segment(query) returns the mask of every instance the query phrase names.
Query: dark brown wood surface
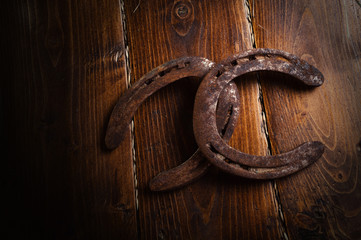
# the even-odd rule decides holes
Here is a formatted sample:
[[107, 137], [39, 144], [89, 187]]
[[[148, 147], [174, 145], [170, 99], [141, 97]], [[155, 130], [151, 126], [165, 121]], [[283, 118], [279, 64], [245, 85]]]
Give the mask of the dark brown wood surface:
[[253, 22], [257, 47], [278, 48], [295, 54], [319, 68], [325, 77], [325, 84], [317, 89], [303, 88], [298, 85], [289, 85], [287, 77], [274, 74], [262, 74], [261, 77], [267, 116], [267, 121], [273, 154], [286, 151], [305, 141], [318, 140], [325, 143], [326, 149], [322, 158], [306, 170], [285, 179], [277, 180], [281, 205], [283, 210], [286, 233], [289, 239], [361, 239], [361, 233], [361, 147], [361, 109], [360, 105], [361, 95], [361, 7], [357, 1], [334, 1], [256, 1], [252, 4], [254, 16]]
[[[357, 1], [251, 1], [249, 14], [246, 1], [235, 0], [229, 1], [125, 1], [124, 6], [122, 1], [61, 1], [15, 0], [2, 5], [1, 22], [2, 26], [1, 53], [5, 61], [2, 65], [4, 76], [1, 82], [1, 134], [4, 138], [5, 174], [0, 178], [4, 193], [2, 199], [6, 222], [1, 233], [7, 239], [137, 239], [361, 239], [361, 188], [360, 184], [361, 134], [360, 38], [361, 34], [360, 7]], [[197, 149], [192, 130], [193, 102], [199, 79], [186, 79], [170, 85], [152, 96], [141, 106], [134, 118], [134, 127], [129, 126], [129, 134], [115, 151], [107, 151], [104, 145], [105, 130], [111, 111], [120, 95], [143, 75], [155, 67], [172, 59], [184, 56], [201, 56], [217, 62], [231, 55], [255, 47], [270, 47], [288, 51], [310, 62], [324, 72], [326, 83], [317, 89], [305, 88], [296, 84], [290, 85], [284, 75], [264, 73], [248, 75], [236, 80], [240, 92], [242, 104], [238, 126], [230, 142], [232, 146], [244, 152], [258, 155], [275, 154], [289, 150], [307, 140], [319, 140], [326, 144], [326, 152], [317, 163], [295, 175], [274, 181], [254, 181], [228, 175], [212, 167], [208, 173], [195, 183], [172, 192], [152, 193], [148, 187], [149, 181], [159, 172], [176, 166], [187, 159]]]
[[[135, 141], [139, 212], [139, 234], [142, 239], [248, 239], [263, 239], [278, 236], [277, 213], [273, 189], [269, 182], [256, 182], [228, 176], [214, 169], [195, 183], [180, 190], [164, 193], [151, 193], [148, 187], [149, 181], [159, 172], [176, 166], [190, 157], [197, 148], [192, 131], [192, 113], [194, 97], [199, 81], [195, 79], [188, 79], [178, 82], [158, 92], [142, 105], [135, 117]], [[219, 61], [231, 54], [238, 53], [252, 47], [244, 3], [240, 1], [209, 2], [185, 1], [148, 1], [144, 2], [126, 1], [125, 5], [129, 44], [129, 60], [131, 64], [132, 83], [155, 67], [172, 59], [184, 56], [202, 56], [214, 61]], [[232, 145], [251, 154], [266, 154], [267, 146], [261, 127], [262, 119], [258, 99], [258, 86], [256, 78], [252, 76], [245, 81], [238, 80], [240, 90], [242, 107], [239, 125], [232, 138]]]
[[4, 124], [7, 135], [9, 175], [7, 179], [9, 204], [9, 219], [6, 231], [11, 239], [136, 239], [136, 215], [133, 173], [131, 160], [130, 135], [115, 152], [105, 151], [104, 142], [105, 128], [112, 109], [119, 96], [126, 88], [125, 54], [120, 3], [115, 1], [10, 1], [6, 7], [7, 25], [3, 29], [9, 28], [6, 49], [9, 79], [2, 79], [2, 92], [4, 111]]

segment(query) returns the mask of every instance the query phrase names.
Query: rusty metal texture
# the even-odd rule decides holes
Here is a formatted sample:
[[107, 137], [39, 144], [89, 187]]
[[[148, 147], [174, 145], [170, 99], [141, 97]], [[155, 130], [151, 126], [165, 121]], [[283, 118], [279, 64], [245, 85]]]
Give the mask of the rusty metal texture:
[[323, 76], [320, 71], [306, 62], [291, 54], [279, 50], [269, 49], [253, 49], [237, 55], [230, 57], [213, 68], [210, 71], [204, 78], [199, 87], [196, 95], [193, 119], [193, 124], [195, 137], [200, 149], [210, 162], [221, 169], [232, 174], [248, 178], [259, 179], [269, 179], [283, 177], [298, 171], [306, 167], [316, 161], [323, 154], [324, 146], [321, 142], [316, 141], [312, 142], [307, 142], [288, 152], [272, 156], [256, 156], [243, 153], [229, 146], [221, 137], [217, 130], [216, 109], [217, 104], [220, 94], [227, 84], [237, 77], [250, 72], [263, 71], [273, 71], [287, 74], [307, 85], [312, 86], [320, 86], [324, 80]]
[[[168, 62], [154, 69], [139, 80], [119, 99], [111, 115], [106, 134], [106, 146], [110, 149], [116, 148], [122, 140], [124, 132], [128, 129], [130, 122], [141, 103], [149, 96], [163, 87], [171, 83], [186, 77], [196, 77], [203, 78], [214, 64], [214, 63], [204, 58], [196, 57], [185, 57]], [[150, 188], [154, 191], [165, 191], [183, 186], [193, 181], [201, 176], [206, 172], [210, 165], [208, 161], [198, 149], [189, 159], [182, 164], [170, 170], [161, 173], [150, 182]], [[239, 94], [236, 85], [232, 82], [226, 86], [219, 99], [217, 110], [217, 124], [220, 134], [226, 141], [230, 139], [235, 127], [239, 113]]]
[[[149, 186], [152, 191], [163, 191], [170, 190], [184, 186], [203, 176], [211, 164], [205, 157], [199, 149], [186, 161], [177, 167], [162, 172], [151, 180]], [[237, 122], [240, 108], [239, 95], [237, 87], [234, 82], [230, 82], [221, 93], [217, 106], [216, 115], [216, 123], [218, 132], [224, 141], [228, 141], [231, 137]]]
[[172, 60], [154, 69], [135, 82], [130, 89], [127, 90], [124, 95], [121, 96], [113, 110], [109, 121], [106, 133], [105, 140], [106, 147], [109, 149], [115, 149], [121, 143], [135, 113], [142, 102], [155, 92], [167, 85], [180, 79], [187, 77], [194, 77], [203, 78], [214, 64], [213, 62], [207, 59], [199, 57], [185, 57], [173, 60]]

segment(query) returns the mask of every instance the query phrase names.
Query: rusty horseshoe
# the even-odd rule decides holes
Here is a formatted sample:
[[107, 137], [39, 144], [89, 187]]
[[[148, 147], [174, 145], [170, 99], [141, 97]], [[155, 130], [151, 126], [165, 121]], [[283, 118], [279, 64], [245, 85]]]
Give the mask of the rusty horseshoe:
[[229, 173], [248, 178], [259, 179], [266, 179], [277, 178], [289, 175], [304, 168], [320, 158], [324, 150], [324, 145], [320, 142], [316, 141], [312, 142], [307, 142], [288, 152], [271, 156], [256, 156], [243, 153], [231, 147], [222, 139], [217, 130], [216, 121], [216, 107], [220, 94], [227, 84], [237, 77], [250, 72], [261, 71], [272, 71], [281, 72], [290, 75], [299, 80], [303, 83], [310, 86], [320, 86], [324, 80], [323, 76], [320, 71], [306, 62], [291, 54], [283, 51], [271, 49], [254, 49], [231, 57], [218, 64], [205, 76], [198, 89], [195, 100], [193, 123], [194, 133], [198, 146], [202, 152], [212, 164]]
[[167, 85], [173, 82], [186, 77], [194, 77], [203, 78], [210, 69], [214, 64], [214, 63], [207, 59], [198, 57], [185, 57], [178, 59], [172, 60], [162, 65], [157, 67], [142, 77], [129, 89], [119, 99], [112, 112], [108, 125], [105, 138], [105, 144], [108, 149], [115, 149], [120, 144], [124, 137], [124, 135], [136, 111], [143, 101], [155, 92]]
[[[163, 87], [171, 83], [186, 77], [195, 77], [202, 78], [207, 74], [214, 63], [207, 59], [199, 57], [183, 57], [166, 63], [154, 69], [145, 75], [134, 84], [118, 101], [112, 112], [106, 132], [105, 143], [108, 149], [114, 149], [120, 144], [129, 125], [137, 109], [145, 99]], [[161, 191], [171, 189], [185, 185], [196, 179], [204, 174], [208, 168], [210, 164], [198, 149], [189, 159], [182, 164], [170, 170], [163, 172], [153, 179], [150, 184], [150, 188], [154, 191]], [[238, 117], [239, 109], [239, 95], [235, 83], [230, 83], [221, 94], [218, 105], [216, 119], [219, 132], [227, 142], [232, 134]]]

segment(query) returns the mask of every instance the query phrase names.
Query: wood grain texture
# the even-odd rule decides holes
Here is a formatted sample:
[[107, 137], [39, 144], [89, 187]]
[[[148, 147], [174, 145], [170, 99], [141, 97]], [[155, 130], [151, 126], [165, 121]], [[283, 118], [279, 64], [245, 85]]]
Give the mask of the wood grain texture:
[[291, 177], [277, 181], [288, 239], [361, 239], [361, 169], [360, 165], [361, 161], [361, 110], [360, 106], [361, 92], [361, 40], [361, 8], [356, 1], [306, 1], [278, 1], [253, 1], [254, 18], [253, 22], [257, 47], [278, 48], [295, 54], [320, 69], [325, 77], [324, 85], [316, 89], [303, 88], [297, 85], [290, 85], [286, 76], [275, 74], [262, 74], [261, 76], [270, 137], [273, 153], [284, 152], [305, 141], [318, 140], [326, 145], [325, 153], [319, 161], [307, 169]]
[[7, 180], [11, 187], [8, 188], [9, 210], [8, 226], [6, 230], [10, 239], [136, 239], [136, 218], [130, 136], [130, 130], [126, 141], [114, 152], [105, 151], [104, 142], [105, 129], [111, 110], [119, 97], [126, 87], [125, 74], [124, 39], [119, 1], [42, 1], [30, 0], [28, 1], [11, 1], [2, 7], [7, 17], [5, 29], [10, 29], [7, 33], [6, 56], [8, 61], [7, 78], [2, 81], [1, 93], [3, 98], [4, 112], [4, 124], [7, 129], [8, 159], [9, 175]]
[[[213, 168], [208, 174], [192, 185], [175, 191], [163, 193], [151, 193], [148, 187], [149, 181], [161, 171], [177, 166], [191, 156], [197, 148], [192, 131], [192, 113], [194, 98], [199, 81], [195, 79], [185, 79], [169, 86], [156, 93], [141, 106], [135, 116], [135, 132], [136, 166], [139, 209], [139, 230], [141, 239], [262, 239], [279, 238], [279, 224], [274, 193], [269, 181], [251, 181], [236, 177], [229, 176]], [[132, 83], [152, 69], [172, 59], [184, 56], [202, 56], [214, 61], [219, 61], [230, 55], [251, 48], [250, 34], [243, 1], [139, 1], [125, 1], [125, 10], [128, 29], [129, 49]], [[247, 153], [262, 155], [267, 153], [267, 144], [261, 125], [261, 109], [258, 98], [258, 86], [255, 75], [249, 75], [237, 81], [241, 97], [242, 107], [238, 126], [231, 141], [233, 146]]]
[[[274, 187], [270, 181], [253, 181], [227, 175], [214, 168], [196, 183], [175, 191], [163, 193], [151, 193], [148, 188], [149, 181], [159, 172], [178, 165], [189, 157], [197, 148], [193, 135], [192, 122], [193, 99], [200, 80], [189, 79], [173, 84], [157, 93], [142, 105], [135, 117], [134, 137], [130, 132], [121, 146], [112, 152], [104, 149], [104, 134], [111, 110], [121, 94], [126, 90], [127, 79], [123, 22], [127, 22], [132, 83], [153, 68], [169, 60], [184, 56], [201, 56], [217, 61], [252, 47], [244, 1], [125, 1], [126, 19], [122, 19], [120, 2], [116, 1], [60, 1], [16, 0], [2, 3], [2, 23], [1, 53], [6, 62], [1, 65], [4, 75], [1, 81], [1, 123], [6, 141], [4, 146], [5, 173], [0, 180], [5, 193], [2, 198], [6, 222], [1, 235], [12, 239], [157, 239], [312, 239], [361, 239], [361, 188], [360, 179], [361, 139], [361, 88], [360, 75], [361, 36], [360, 7], [356, 1], [335, 0], [327, 1], [251, 1], [257, 47], [272, 47], [294, 53], [317, 67], [324, 73], [326, 81], [322, 87], [314, 89], [289, 84], [286, 75], [260, 73], [272, 153], [284, 152], [308, 140], [319, 140], [326, 144], [327, 149], [322, 159], [304, 171], [277, 181]], [[267, 155], [267, 143], [263, 129], [257, 74], [251, 74], [237, 80], [242, 102], [241, 115], [231, 145], [245, 152], [260, 155]], [[135, 137], [136, 182], [133, 175], [132, 141]]]

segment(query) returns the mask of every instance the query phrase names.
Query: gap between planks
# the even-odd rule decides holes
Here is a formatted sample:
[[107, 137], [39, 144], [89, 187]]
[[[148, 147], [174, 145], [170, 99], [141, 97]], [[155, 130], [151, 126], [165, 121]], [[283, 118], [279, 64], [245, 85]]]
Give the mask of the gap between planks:
[[[137, 225], [137, 234], [139, 240], [140, 238], [139, 213], [138, 187], [136, 165], [137, 165], [135, 151], [135, 139], [134, 122], [134, 118], [131, 123], [131, 140], [133, 168], [134, 181], [135, 193], [136, 217]], [[121, 12], [120, 12], [122, 21], [123, 33], [125, 49], [126, 71], [126, 86], [128, 90], [131, 86], [131, 77], [130, 68], [129, 51], [129, 47], [127, 38], [126, 17], [124, 6], [124, 1], [120, 0]], [[271, 185], [273, 189], [273, 199], [275, 199], [275, 203], [278, 215], [278, 218], [280, 222], [280, 226], [279, 230], [282, 238], [288, 240], [287, 228], [283, 214], [282, 205], [280, 201], [279, 192], [275, 180], [271, 180]], [[272, 156], [272, 150], [270, 138], [268, 132], [267, 124], [267, 120], [263, 98], [262, 88], [261, 86], [259, 74], [256, 73], [259, 89], [258, 97], [261, 109], [262, 119], [262, 132], [264, 133], [267, 143], [267, 154]], [[254, 35], [253, 24], [254, 12], [251, 15], [251, 8], [249, 0], [244, 0], [247, 21], [249, 25], [249, 30], [251, 45], [254, 48], [256, 48], [256, 44]], [[252, 6], [252, 11], [254, 11], [254, 5]], [[254, 4], [254, 1], [251, 2]]]
[[[137, 161], [135, 151], [135, 134], [134, 117], [131, 122], [130, 136], [131, 140], [131, 153], [133, 165], [134, 191], [134, 198], [136, 209], [136, 214], [137, 234], [137, 238], [140, 239], [140, 233], [139, 210], [138, 188], [137, 171], [137, 167], [136, 169]], [[129, 47], [127, 34], [128, 34], [127, 30], [127, 26], [125, 10], [124, 5], [124, 0], [120, 0], [119, 2], [121, 11], [120, 12], [122, 22], [123, 34], [123, 38], [125, 50], [125, 55], [126, 77], [126, 89], [129, 89], [131, 86], [131, 75], [129, 55]]]
[[[275, 199], [275, 204], [276, 210], [278, 214], [278, 218], [280, 222], [279, 226], [279, 230], [280, 234], [283, 239], [287, 240], [289, 239], [287, 231], [287, 226], [284, 217], [282, 205], [279, 194], [278, 188], [275, 180], [271, 180], [271, 184], [273, 191], [272, 190], [273, 195], [273, 199]], [[267, 142], [267, 154], [273, 156], [271, 143], [268, 131], [267, 118], [264, 101], [263, 96], [262, 88], [259, 74], [257, 72], [256, 74], [259, 90], [258, 95], [259, 104], [261, 108], [261, 115], [262, 122], [261, 127]], [[251, 44], [253, 48], [257, 48], [255, 40], [253, 24], [254, 12], [255, 8], [254, 7], [254, 0], [252, 0], [252, 8], [249, 0], [244, 0], [246, 15], [247, 20], [249, 27], [249, 32], [250, 36]]]

